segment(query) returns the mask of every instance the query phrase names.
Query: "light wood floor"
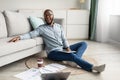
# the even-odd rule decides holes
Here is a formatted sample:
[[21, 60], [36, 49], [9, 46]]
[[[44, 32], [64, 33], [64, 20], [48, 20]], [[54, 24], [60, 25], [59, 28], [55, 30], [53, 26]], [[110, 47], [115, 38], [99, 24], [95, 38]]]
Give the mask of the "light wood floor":
[[[106, 68], [105, 71], [100, 74], [95, 74], [88, 72], [83, 74], [77, 75], [72, 75], [67, 79], [70, 80], [120, 80], [120, 46], [114, 44], [102, 43], [95, 42], [89, 41], [85, 41], [88, 43], [88, 47], [85, 53], [85, 55], [91, 56], [92, 57], [97, 60], [99, 64], [103, 64], [104, 63], [106, 64]], [[27, 69], [24, 64], [24, 61], [27, 59], [23, 59], [21, 60], [8, 65], [4, 66], [1, 68], [0, 69], [0, 80], [21, 80], [16, 78], [13, 75], [17, 74], [23, 71], [27, 70]], [[69, 40], [70, 44], [72, 44], [76, 42], [78, 42], [78, 40], [70, 40], [70, 42]]]

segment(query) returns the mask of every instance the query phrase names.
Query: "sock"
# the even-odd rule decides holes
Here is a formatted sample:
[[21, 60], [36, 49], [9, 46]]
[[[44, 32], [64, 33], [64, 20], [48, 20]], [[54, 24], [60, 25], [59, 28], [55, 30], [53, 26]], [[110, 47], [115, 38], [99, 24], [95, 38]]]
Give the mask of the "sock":
[[94, 72], [94, 70], [98, 72], [103, 72], [105, 70], [105, 66], [106, 66], [104, 63], [103, 65], [95, 66], [94, 65], [92, 69]]

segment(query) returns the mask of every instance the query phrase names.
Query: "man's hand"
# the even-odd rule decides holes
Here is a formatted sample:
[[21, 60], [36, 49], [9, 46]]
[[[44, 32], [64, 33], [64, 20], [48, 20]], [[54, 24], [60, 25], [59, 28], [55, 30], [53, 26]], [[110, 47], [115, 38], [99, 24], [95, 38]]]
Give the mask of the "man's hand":
[[17, 36], [13, 38], [9, 41], [7, 42], [15, 42], [20, 40], [20, 38], [21, 37]]
[[72, 50], [68, 47], [67, 49], [66, 47], [66, 51], [69, 52]]

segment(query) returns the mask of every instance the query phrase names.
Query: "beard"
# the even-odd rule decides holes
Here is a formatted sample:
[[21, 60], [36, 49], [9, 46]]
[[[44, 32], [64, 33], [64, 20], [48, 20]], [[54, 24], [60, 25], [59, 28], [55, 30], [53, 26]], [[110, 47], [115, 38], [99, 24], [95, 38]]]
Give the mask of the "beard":
[[45, 18], [45, 22], [49, 25], [51, 25], [54, 21], [53, 17], [51, 20], [46, 20]]

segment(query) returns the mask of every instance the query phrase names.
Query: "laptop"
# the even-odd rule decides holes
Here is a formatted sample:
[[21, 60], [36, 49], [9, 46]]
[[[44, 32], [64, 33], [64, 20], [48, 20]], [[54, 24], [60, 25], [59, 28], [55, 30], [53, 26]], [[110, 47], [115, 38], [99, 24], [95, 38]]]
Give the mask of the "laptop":
[[67, 80], [67, 79], [70, 74], [70, 72], [59, 72], [55, 73], [49, 73], [41, 74], [42, 80]]

